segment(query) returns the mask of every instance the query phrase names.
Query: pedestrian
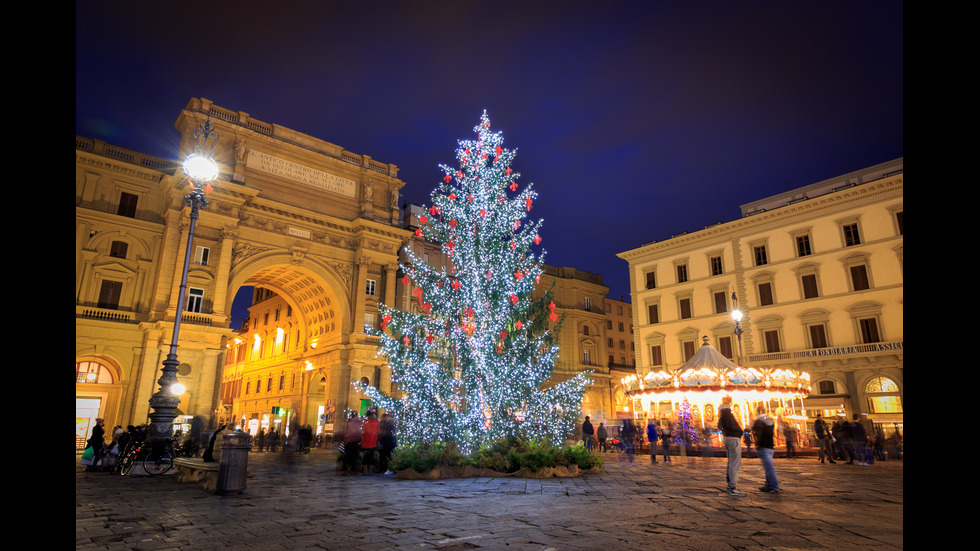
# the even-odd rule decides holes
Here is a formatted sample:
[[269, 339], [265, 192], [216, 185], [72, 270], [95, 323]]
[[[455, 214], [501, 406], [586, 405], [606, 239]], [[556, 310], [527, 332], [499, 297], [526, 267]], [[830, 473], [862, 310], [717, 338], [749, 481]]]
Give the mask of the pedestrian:
[[765, 482], [760, 491], [769, 493], [778, 494], [780, 490], [773, 463], [774, 447], [774, 431], [775, 425], [772, 419], [767, 416], [764, 406], [758, 406], [757, 411], [758, 415], [751, 429], [756, 445], [757, 455], [762, 463], [765, 475]]
[[606, 452], [607, 450], [606, 445], [607, 447], [606, 441], [608, 437], [607, 430], [604, 422], [600, 422], [596, 435], [598, 440], [600, 452]]
[[279, 433], [273, 427], [266, 436], [269, 451], [274, 453], [278, 451], [279, 439]]
[[386, 474], [393, 474], [388, 468], [391, 459], [391, 455], [397, 444], [396, 434], [395, 433], [396, 429], [393, 417], [388, 413], [383, 413], [379, 429], [379, 441], [380, 445], [379, 464], [379, 472]]
[[874, 434], [874, 455], [877, 461], [885, 461], [885, 445], [886, 441], [882, 429], [877, 429]]
[[352, 412], [346, 425], [344, 435], [345, 457], [345, 464], [346, 474], [355, 475], [360, 451], [362, 423], [356, 412]]
[[264, 428], [260, 428], [255, 438], [255, 442], [258, 448], [258, 452], [264, 452], [265, 436], [265, 432]]
[[380, 429], [380, 425], [375, 411], [371, 409], [368, 413], [367, 418], [362, 424], [361, 441], [361, 446], [363, 453], [362, 467], [364, 476], [372, 474], [375, 466], [375, 460], [378, 443], [378, 438]]
[[662, 444], [664, 459], [664, 463], [671, 461], [670, 456], [669, 449], [671, 440], [671, 436], [672, 430], [669, 424], [665, 423], [662, 427], [660, 432], [660, 436]]
[[853, 464], [855, 451], [854, 446], [853, 434], [851, 425], [845, 417], [840, 424], [840, 439], [842, 442], [842, 446], [847, 464]]
[[[624, 446], [623, 450], [629, 465], [630, 466], [634, 466], [634, 448], [636, 437], [636, 428], [632, 418], [627, 418], [623, 420], [623, 424], [621, 430], [621, 436], [623, 440]], [[623, 465], [623, 457], [621, 454], [620, 459], [620, 465]]]
[[796, 448], [798, 432], [795, 426], [790, 423], [786, 423], [784, 426], [783, 433], [786, 440], [787, 459], [793, 459], [797, 458]]
[[727, 458], [726, 479], [729, 495], [741, 497], [746, 495], [736, 488], [741, 462], [741, 438], [743, 434], [742, 428], [733, 415], [730, 396], [724, 396], [719, 411], [719, 422], [718, 427], [722, 434]]
[[750, 431], [746, 430], [743, 434], [743, 440], [745, 444], [746, 448], [746, 457], [750, 457], [751, 455], [752, 439], [752, 435]]
[[647, 433], [647, 438], [650, 449], [649, 453], [652, 465], [657, 463], [656, 456], [656, 444], [659, 439], [659, 437], [657, 429], [653, 419], [649, 419], [646, 431]]
[[820, 462], [824, 464], [825, 458], [831, 463], [836, 463], [831, 445], [831, 435], [826, 423], [822, 418], [822, 414], [818, 413], [814, 425], [814, 429], [818, 443], [818, 454]]
[[594, 428], [590, 421], [590, 416], [586, 416], [582, 426], [582, 436], [585, 446], [587, 450], [592, 450], [592, 441], [594, 434]]
[[853, 421], [850, 425], [853, 444], [853, 455], [858, 459], [858, 465], [864, 466], [869, 464], [867, 460], [867, 433], [863, 424], [860, 420], [860, 414], [856, 413], [853, 416]]
[[[97, 418], [95, 425], [92, 430], [90, 437], [87, 442], [87, 448], [91, 448], [91, 463], [86, 466], [86, 471], [96, 471], [99, 467], [99, 463], [102, 459], [103, 451], [105, 447], [105, 443], [104, 439], [105, 431], [104, 427], [105, 421], [101, 418]], [[87, 454], [87, 450], [83, 455], [83, 459]]]

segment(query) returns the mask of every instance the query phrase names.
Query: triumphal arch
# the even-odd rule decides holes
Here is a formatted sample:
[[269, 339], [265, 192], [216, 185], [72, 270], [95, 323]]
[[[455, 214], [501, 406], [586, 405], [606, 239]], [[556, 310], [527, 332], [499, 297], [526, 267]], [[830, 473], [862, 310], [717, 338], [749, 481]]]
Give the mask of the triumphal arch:
[[[330, 431], [337, 413], [360, 408], [362, 396], [350, 385], [354, 380], [388, 388], [387, 372], [369, 328], [376, 326], [378, 304], [394, 304], [398, 253], [412, 235], [400, 223], [398, 168], [308, 135], [194, 97], [179, 114], [175, 125], [181, 137], [177, 160], [194, 151], [195, 129], [209, 120], [219, 137], [213, 155], [221, 167], [195, 228], [178, 348], [183, 421], [199, 415], [213, 424], [224, 422], [271, 429], [297, 422]], [[173, 160], [163, 160], [76, 136], [76, 405], [83, 401], [110, 425], [143, 424], [171, 339], [188, 236], [188, 209], [183, 200], [190, 185]], [[237, 293], [248, 289], [254, 299], [245, 323], [233, 328], [232, 305]]]

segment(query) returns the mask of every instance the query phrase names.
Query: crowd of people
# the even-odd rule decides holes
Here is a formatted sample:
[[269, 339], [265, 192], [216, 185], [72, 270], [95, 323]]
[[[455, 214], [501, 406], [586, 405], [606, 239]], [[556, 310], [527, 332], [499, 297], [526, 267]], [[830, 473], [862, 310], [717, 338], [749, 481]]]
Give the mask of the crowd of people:
[[[751, 425], [743, 428], [732, 412], [731, 397], [724, 397], [720, 406], [717, 428], [726, 459], [726, 491], [733, 496], [745, 496], [738, 486], [738, 476], [741, 466], [743, 441], [748, 453], [755, 447], [755, 456], [759, 459], [765, 474], [765, 483], [758, 490], [778, 495], [780, 488], [773, 462], [778, 439], [777, 435], [782, 435], [788, 460], [798, 458], [798, 432], [793, 425], [771, 417], [764, 407], [760, 406]], [[657, 463], [658, 448], [665, 462], [671, 461], [671, 448], [676, 444], [680, 455], [686, 455], [686, 447], [692, 444], [692, 432], [667, 421], [659, 424], [650, 419], [645, 431], [638, 430], [632, 418], [623, 419], [620, 426], [608, 427], [602, 421], [597, 428], [593, 426], [590, 416], [585, 416], [580, 433], [585, 448], [600, 452], [619, 451], [619, 464], [635, 465], [635, 449], [645, 442], [649, 450], [651, 463]], [[897, 433], [890, 439], [885, 438], [883, 430], [873, 430], [870, 435], [856, 413], [852, 420], [836, 419], [829, 424], [818, 414], [814, 425], [813, 446], [817, 448], [820, 462], [870, 465], [877, 461], [885, 461], [889, 454], [885, 449], [890, 445], [898, 449], [902, 439]], [[706, 427], [698, 444], [709, 443], [715, 434], [710, 427]]]
[[340, 458], [339, 473], [343, 475], [353, 475], [392, 474], [388, 469], [392, 452], [397, 444], [394, 420], [389, 414], [384, 413], [379, 421], [376, 409], [370, 409], [363, 419], [355, 412], [350, 413], [344, 431], [343, 452]]

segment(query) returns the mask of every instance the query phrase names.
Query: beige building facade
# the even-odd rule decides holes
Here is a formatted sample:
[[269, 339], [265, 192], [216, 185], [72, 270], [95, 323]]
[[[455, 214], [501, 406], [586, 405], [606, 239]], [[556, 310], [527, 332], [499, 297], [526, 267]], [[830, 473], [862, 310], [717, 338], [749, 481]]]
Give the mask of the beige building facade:
[[[868, 427], [883, 430], [887, 436], [903, 432], [904, 375], [903, 327], [903, 159], [899, 159], [744, 205], [741, 218], [638, 247], [618, 255], [629, 263], [637, 370], [640, 377], [653, 370], [677, 370], [696, 353], [704, 336], [725, 356], [742, 365], [771, 369], [782, 367], [807, 371], [811, 374], [812, 391], [803, 403], [810, 428], [817, 412], [825, 417], [859, 414]], [[736, 335], [732, 312], [736, 305], [743, 314], [741, 339]]]
[[[324, 406], [355, 409], [360, 402], [349, 382], [364, 379], [379, 385], [385, 370], [375, 355], [377, 343], [363, 331], [382, 301], [394, 301], [398, 251], [411, 235], [401, 227], [398, 168], [293, 130], [194, 97], [178, 115], [175, 125], [181, 137], [178, 159], [193, 151], [194, 129], [209, 119], [219, 135], [215, 155], [222, 171], [197, 222], [178, 346], [179, 380], [186, 387], [179, 406], [182, 414], [220, 421], [251, 422], [277, 403], [305, 424], [315, 424]], [[188, 234], [187, 179], [174, 163], [76, 136], [76, 441], [90, 432], [93, 418], [104, 417], [108, 426], [144, 423], [172, 334]], [[231, 305], [241, 288], [264, 290], [282, 301], [271, 310], [253, 313], [249, 329], [231, 327]], [[242, 400], [237, 410], [233, 396], [254, 381], [262, 381], [261, 399]], [[259, 355], [247, 372], [235, 369], [242, 351]]]

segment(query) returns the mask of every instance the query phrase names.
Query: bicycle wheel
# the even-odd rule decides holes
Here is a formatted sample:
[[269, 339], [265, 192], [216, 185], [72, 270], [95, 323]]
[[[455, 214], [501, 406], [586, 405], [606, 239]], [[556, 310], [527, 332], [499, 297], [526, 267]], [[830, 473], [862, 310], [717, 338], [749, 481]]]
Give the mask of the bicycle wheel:
[[137, 449], [130, 451], [122, 461], [122, 463], [119, 468], [120, 475], [127, 475], [131, 470], [133, 466], [137, 461], [138, 447]]
[[161, 452], [156, 452], [152, 451], [143, 459], [143, 465], [146, 472], [151, 475], [157, 475], [165, 473], [173, 467], [173, 455], [172, 451], [168, 449]]

